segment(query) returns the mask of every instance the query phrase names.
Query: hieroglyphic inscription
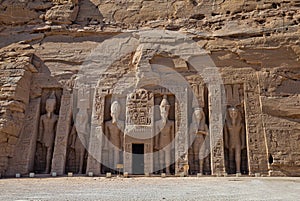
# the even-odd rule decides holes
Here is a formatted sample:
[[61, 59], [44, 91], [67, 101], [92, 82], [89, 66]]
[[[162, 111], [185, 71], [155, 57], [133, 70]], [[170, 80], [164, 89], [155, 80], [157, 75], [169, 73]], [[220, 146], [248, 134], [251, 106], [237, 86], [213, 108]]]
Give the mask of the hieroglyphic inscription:
[[55, 140], [55, 144], [52, 161], [51, 172], [55, 172], [59, 175], [60, 175], [64, 174], [66, 161], [66, 155], [68, 140], [68, 135], [70, 131], [71, 127], [72, 109], [72, 102], [71, 96], [68, 91], [64, 91], [64, 93], [61, 99], [61, 103], [59, 119], [58, 119], [56, 136]]
[[35, 98], [37, 99], [30, 100], [30, 102], [27, 109], [25, 114], [26, 116], [24, 124], [25, 125], [22, 132], [20, 136], [20, 139], [17, 145], [15, 150], [14, 155], [15, 156], [14, 161], [10, 161], [12, 162], [11, 166], [16, 167], [14, 168], [10, 168], [8, 172], [8, 175], [12, 175], [17, 172], [23, 174], [25, 174], [29, 172], [29, 171], [33, 171], [35, 151], [37, 135], [38, 135], [38, 125], [40, 114], [40, 108], [41, 98]]
[[[89, 143], [88, 150], [89, 156], [88, 154], [87, 167], [87, 172], [93, 172], [95, 176], [96, 175], [100, 175], [101, 173], [101, 167], [102, 153], [104, 145], [104, 136], [105, 138], [103, 131], [103, 119], [105, 100], [105, 96], [107, 95], [108, 91], [104, 91], [104, 94], [101, 90], [101, 88], [97, 88], [93, 99], [95, 101], [93, 102], [92, 119], [91, 126]], [[90, 97], [93, 97], [91, 93]]]
[[153, 94], [143, 89], [140, 89], [135, 92], [127, 96], [127, 104], [126, 102], [127, 113], [126, 118], [127, 116], [127, 125], [151, 125], [152, 121], [152, 108], [153, 104], [151, 102], [153, 98]]
[[249, 171], [249, 175], [257, 173], [267, 174], [268, 170], [268, 161], [266, 141], [266, 137], [265, 132], [263, 126], [263, 120], [261, 114], [262, 113], [260, 105], [259, 89], [257, 76], [253, 73], [253, 74], [249, 75], [247, 81], [244, 86], [245, 100], [246, 129], [247, 133], [247, 149], [248, 155]]

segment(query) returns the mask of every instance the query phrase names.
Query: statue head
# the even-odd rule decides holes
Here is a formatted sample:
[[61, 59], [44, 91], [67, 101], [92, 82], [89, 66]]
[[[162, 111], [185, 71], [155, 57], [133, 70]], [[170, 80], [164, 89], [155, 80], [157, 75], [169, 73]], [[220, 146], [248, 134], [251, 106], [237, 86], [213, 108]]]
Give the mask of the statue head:
[[111, 113], [112, 121], [113, 123], [117, 122], [119, 115], [121, 111], [121, 108], [119, 103], [117, 102], [119, 101], [114, 101], [111, 106]]
[[167, 97], [165, 94], [163, 97], [163, 100], [161, 101], [160, 108], [161, 117], [166, 120], [168, 117], [170, 106], [169, 101], [168, 103]]
[[47, 112], [47, 113], [51, 113], [54, 112], [56, 105], [56, 98], [54, 93], [54, 91], [46, 101], [46, 108], [45, 108]]
[[194, 115], [193, 113], [195, 120], [197, 120], [199, 123], [205, 116], [203, 110], [201, 107], [198, 107], [194, 109]]
[[238, 118], [239, 112], [237, 108], [235, 107], [230, 107], [229, 109], [228, 107], [228, 112], [229, 116], [232, 120], [236, 120]]

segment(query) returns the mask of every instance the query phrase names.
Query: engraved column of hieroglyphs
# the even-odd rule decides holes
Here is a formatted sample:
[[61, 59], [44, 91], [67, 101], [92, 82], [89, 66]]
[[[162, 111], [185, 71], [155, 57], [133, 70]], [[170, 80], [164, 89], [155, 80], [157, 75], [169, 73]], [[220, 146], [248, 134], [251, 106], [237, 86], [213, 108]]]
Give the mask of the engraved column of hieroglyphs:
[[210, 116], [209, 120], [210, 124], [209, 131], [210, 129], [210, 137], [211, 159], [211, 164], [212, 174], [214, 175], [220, 173], [224, 173], [225, 169], [224, 164], [224, 148], [222, 130], [223, 125], [222, 116], [221, 93], [221, 89], [220, 85], [209, 84], [208, 88], [209, 92], [209, 112]]
[[256, 75], [252, 74], [248, 79], [244, 86], [245, 96], [245, 107], [246, 121], [247, 141], [247, 147], [249, 167], [249, 174], [260, 173], [267, 173], [268, 164], [267, 155], [266, 144], [263, 126], [262, 118], [261, 114], [262, 114], [259, 97], [259, 88]]
[[103, 125], [103, 120], [104, 122], [103, 116], [104, 112], [105, 96], [106, 96], [108, 92], [105, 93], [101, 91], [101, 88], [96, 88], [95, 93], [93, 100], [93, 106], [91, 128], [88, 150], [87, 172], [92, 172], [96, 175], [100, 175], [101, 174], [101, 170], [102, 150], [104, 146], [103, 140], [104, 142]]
[[71, 100], [72, 101], [70, 92], [66, 90], [64, 90], [61, 100], [60, 114], [59, 117], [57, 124], [57, 128], [55, 140], [55, 145], [53, 154], [51, 172], [55, 172], [59, 175], [61, 175], [64, 173], [66, 161], [66, 156], [68, 140], [68, 136], [71, 128], [72, 108]]
[[175, 105], [176, 122], [175, 129], [175, 157], [176, 161], [175, 165], [175, 174], [177, 175], [183, 173], [184, 173], [184, 166], [189, 164], [188, 163], [188, 131], [187, 116], [188, 108], [187, 110], [188, 104], [188, 99], [187, 88], [184, 86], [179, 86], [170, 91], [176, 91], [176, 95], [178, 100]]
[[223, 133], [223, 114], [222, 95], [224, 95], [222, 89], [222, 84], [217, 70], [213, 68], [208, 68], [205, 72], [206, 77], [205, 78], [208, 85], [208, 89], [209, 95], [208, 99], [209, 113], [209, 129], [210, 141], [211, 163], [211, 167], [212, 175], [221, 174], [225, 172], [224, 152]]
[[25, 174], [33, 170], [36, 143], [38, 132], [38, 125], [40, 114], [40, 108], [41, 98], [35, 98], [37, 99], [30, 100], [30, 102], [27, 109], [26, 108], [24, 127], [20, 136], [20, 138], [14, 152], [14, 161], [13, 159], [11, 166], [14, 167], [9, 169], [7, 174], [10, 175], [17, 173]]

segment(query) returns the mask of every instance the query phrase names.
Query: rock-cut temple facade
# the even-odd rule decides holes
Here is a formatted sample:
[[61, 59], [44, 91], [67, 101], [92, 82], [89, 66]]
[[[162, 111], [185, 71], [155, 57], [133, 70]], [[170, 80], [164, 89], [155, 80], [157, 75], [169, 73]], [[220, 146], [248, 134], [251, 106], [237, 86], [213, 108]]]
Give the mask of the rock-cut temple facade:
[[300, 170], [300, 8], [300, 1], [209, 1], [205, 0], [181, 1], [125, 1], [69, 0], [33, 1], [2, 0], [0, 4], [0, 176], [10, 177], [18, 173], [25, 176], [31, 173], [64, 175], [68, 173], [100, 175], [123, 172], [139, 175], [165, 173], [169, 175], [225, 175], [300, 176]]

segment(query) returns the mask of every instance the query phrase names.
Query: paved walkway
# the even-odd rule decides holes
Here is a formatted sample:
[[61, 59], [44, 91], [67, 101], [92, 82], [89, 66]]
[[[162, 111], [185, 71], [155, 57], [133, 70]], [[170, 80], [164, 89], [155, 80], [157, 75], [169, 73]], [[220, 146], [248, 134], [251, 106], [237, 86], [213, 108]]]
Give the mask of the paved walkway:
[[262, 177], [258, 178], [252, 177], [203, 177], [199, 178], [195, 177], [188, 177], [184, 178], [176, 177], [163, 178], [155, 177], [123, 178], [113, 178], [109, 179], [101, 177], [59, 177], [55, 178], [31, 178], [9, 179], [0, 179], [0, 200], [95, 200], [106, 200], [110, 201], [131, 200], [212, 200], [300, 200], [300, 178], [280, 178]]

